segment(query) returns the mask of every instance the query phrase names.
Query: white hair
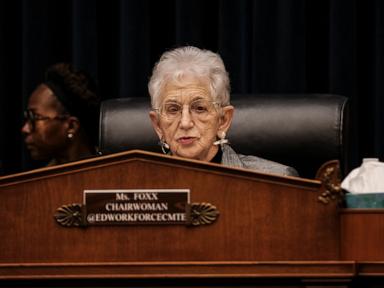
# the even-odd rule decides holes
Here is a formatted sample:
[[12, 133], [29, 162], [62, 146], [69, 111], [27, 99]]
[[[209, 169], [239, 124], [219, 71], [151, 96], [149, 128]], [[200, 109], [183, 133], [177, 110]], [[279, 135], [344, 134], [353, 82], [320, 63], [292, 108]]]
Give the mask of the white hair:
[[221, 57], [217, 54], [208, 50], [204, 50], [191, 46], [185, 46], [168, 51], [164, 53], [154, 67], [153, 72], [148, 85], [152, 108], [155, 109], [160, 106], [160, 98], [161, 92], [165, 85], [170, 82], [175, 83], [182, 83], [186, 76], [190, 76], [208, 80], [210, 91], [214, 101], [219, 103], [222, 107], [230, 104], [230, 84], [229, 77]]

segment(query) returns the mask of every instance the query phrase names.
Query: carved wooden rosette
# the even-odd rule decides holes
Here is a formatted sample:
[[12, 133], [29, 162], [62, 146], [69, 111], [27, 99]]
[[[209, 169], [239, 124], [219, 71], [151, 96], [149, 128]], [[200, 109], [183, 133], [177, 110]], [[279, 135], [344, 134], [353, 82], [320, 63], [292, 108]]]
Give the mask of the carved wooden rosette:
[[321, 193], [318, 198], [318, 202], [319, 201], [324, 204], [328, 204], [332, 201], [337, 201], [338, 204], [341, 204], [344, 198], [344, 193], [341, 187], [341, 180], [340, 165], [338, 160], [333, 160], [325, 163], [321, 166], [316, 175], [316, 179], [320, 180], [322, 182], [322, 186]]
[[61, 225], [65, 227], [78, 227], [85, 226], [84, 216], [85, 215], [84, 206], [84, 205], [76, 203], [72, 204], [66, 205], [64, 205], [58, 208], [54, 216], [57, 222]]
[[219, 212], [215, 206], [209, 203], [191, 203], [189, 206], [187, 217], [188, 221], [190, 225], [195, 226], [210, 224], [214, 222], [217, 218], [219, 214]]

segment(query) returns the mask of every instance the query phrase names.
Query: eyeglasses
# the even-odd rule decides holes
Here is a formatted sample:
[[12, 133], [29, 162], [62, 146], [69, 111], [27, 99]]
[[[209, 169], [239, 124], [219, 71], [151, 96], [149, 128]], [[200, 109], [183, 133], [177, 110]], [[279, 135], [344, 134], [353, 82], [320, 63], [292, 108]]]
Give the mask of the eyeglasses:
[[27, 122], [30, 124], [32, 132], [35, 129], [36, 125], [36, 121], [55, 120], [60, 120], [68, 118], [69, 115], [58, 115], [53, 117], [45, 116], [38, 114], [33, 111], [29, 109], [27, 109], [23, 112], [24, 116], [24, 123]]
[[[203, 120], [207, 119], [213, 112], [217, 112], [216, 107], [219, 103], [211, 101], [204, 99], [199, 99], [193, 101], [188, 105], [190, 114], [194, 119]], [[172, 101], [173, 102], [167, 102], [162, 105], [159, 109], [154, 109], [161, 113], [159, 114], [168, 120], [175, 120], [180, 118], [182, 114], [183, 108], [184, 105], [180, 103]]]

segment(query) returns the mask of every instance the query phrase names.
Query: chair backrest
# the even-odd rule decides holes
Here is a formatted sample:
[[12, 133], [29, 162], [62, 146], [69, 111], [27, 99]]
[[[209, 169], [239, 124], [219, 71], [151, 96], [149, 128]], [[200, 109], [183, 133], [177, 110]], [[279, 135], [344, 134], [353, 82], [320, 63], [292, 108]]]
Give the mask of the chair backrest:
[[[285, 164], [296, 168], [302, 177], [314, 178], [318, 168], [328, 160], [339, 159], [342, 167], [342, 175], [347, 172], [348, 137], [347, 133], [348, 117], [348, 102], [346, 97], [338, 95], [324, 94], [265, 94], [241, 95], [233, 94], [230, 101], [235, 107], [235, 115], [228, 136], [231, 145], [239, 154], [254, 155]], [[138, 149], [159, 152], [158, 139], [151, 125], [148, 113], [150, 109], [150, 100], [142, 97], [105, 100], [101, 105], [100, 132], [100, 151], [104, 154], [133, 149]]]

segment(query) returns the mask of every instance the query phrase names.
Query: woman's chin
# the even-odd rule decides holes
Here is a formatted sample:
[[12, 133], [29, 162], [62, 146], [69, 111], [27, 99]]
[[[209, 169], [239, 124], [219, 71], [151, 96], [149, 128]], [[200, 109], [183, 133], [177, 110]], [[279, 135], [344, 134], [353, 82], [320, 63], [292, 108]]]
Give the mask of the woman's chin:
[[173, 154], [179, 157], [190, 159], [200, 160], [199, 156], [200, 156], [198, 152], [192, 149], [177, 149], [179, 150], [175, 153]]

